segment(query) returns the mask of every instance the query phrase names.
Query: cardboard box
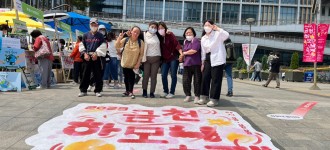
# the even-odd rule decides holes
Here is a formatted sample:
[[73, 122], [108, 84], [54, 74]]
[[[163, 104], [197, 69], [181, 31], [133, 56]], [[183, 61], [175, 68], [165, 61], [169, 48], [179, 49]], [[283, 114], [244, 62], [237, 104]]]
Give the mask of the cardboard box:
[[60, 69], [52, 69], [53, 72], [55, 76], [55, 78], [58, 84], [59, 83], [64, 83], [63, 71]]

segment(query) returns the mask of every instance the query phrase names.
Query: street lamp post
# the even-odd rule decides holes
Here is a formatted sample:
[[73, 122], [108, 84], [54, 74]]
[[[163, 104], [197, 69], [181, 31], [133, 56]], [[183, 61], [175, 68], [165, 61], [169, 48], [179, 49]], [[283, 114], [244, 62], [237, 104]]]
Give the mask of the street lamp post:
[[250, 28], [249, 33], [249, 46], [248, 53], [249, 57], [247, 58], [249, 58], [247, 67], [248, 75], [248, 79], [250, 79], [249, 73], [250, 73], [251, 58], [250, 52], [251, 50], [251, 29], [252, 23], [256, 20], [253, 18], [247, 18], [246, 20], [249, 24]]

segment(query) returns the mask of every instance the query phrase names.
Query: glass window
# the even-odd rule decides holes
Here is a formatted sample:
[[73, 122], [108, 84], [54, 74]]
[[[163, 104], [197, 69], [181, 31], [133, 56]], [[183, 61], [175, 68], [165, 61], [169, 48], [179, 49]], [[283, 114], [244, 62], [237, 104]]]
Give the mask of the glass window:
[[311, 8], [309, 8], [301, 7], [300, 10], [300, 16], [299, 20], [300, 24], [309, 23], [311, 22], [309, 21], [312, 21], [314, 17], [314, 15], [311, 15]]
[[189, 22], [200, 22], [201, 10], [201, 2], [185, 2], [184, 7], [184, 21]]
[[281, 7], [280, 18], [281, 18], [280, 23], [280, 24], [284, 25], [282, 24], [295, 24], [296, 20], [296, 8], [292, 7]]
[[330, 8], [328, 8], [328, 16], [330, 16]]
[[[162, 20], [163, 1], [164, 0], [146, 0], [146, 9], [145, 16], [146, 14], [145, 19], [148, 20]], [[143, 13], [143, 8], [142, 11]]]
[[127, 0], [127, 12], [126, 14], [127, 18], [142, 19], [143, 19], [144, 2], [144, 0]]
[[325, 7], [323, 7], [325, 6], [321, 7], [321, 15], [324, 16], [325, 16]]
[[166, 1], [165, 10], [165, 20], [168, 21], [181, 21], [182, 11], [182, 2], [174, 1]]
[[258, 15], [259, 6], [253, 5], [243, 5], [242, 9], [242, 13], [241, 18], [242, 24], [249, 24], [246, 21], [246, 19], [250, 18], [254, 18], [256, 21], [253, 23], [255, 24], [257, 23]]
[[284, 4], [298, 4], [298, 0], [281, 0], [281, 3]]
[[222, 22], [224, 24], [238, 24], [239, 14], [239, 5], [235, 4], [225, 4], [223, 5]]
[[276, 25], [278, 14], [278, 7], [276, 6], [271, 6], [263, 5], [265, 6], [261, 6], [261, 20], [260, 24], [263, 25]]
[[240, 0], [223, 0], [223, 1], [236, 2], [240, 2]]
[[219, 19], [220, 19], [219, 14], [220, 16], [220, 8], [221, 4], [219, 3], [204, 3], [203, 18], [203, 20], [209, 20], [209, 19], [214, 21], [216, 23], [220, 22]]
[[273, 3], [278, 4], [280, 2], [277, 0], [262, 0], [262, 3]]
[[257, 3], [259, 3], [259, 0], [242, 0], [242, 2]]

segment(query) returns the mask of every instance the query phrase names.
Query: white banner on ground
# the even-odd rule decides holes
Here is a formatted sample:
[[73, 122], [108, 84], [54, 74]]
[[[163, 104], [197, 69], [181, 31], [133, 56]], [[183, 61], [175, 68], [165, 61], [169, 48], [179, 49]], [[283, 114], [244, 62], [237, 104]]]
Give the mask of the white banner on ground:
[[243, 56], [245, 61], [248, 66], [250, 66], [250, 63], [253, 58], [254, 55], [258, 46], [258, 44], [251, 44], [251, 50], [249, 50], [249, 44], [242, 44]]

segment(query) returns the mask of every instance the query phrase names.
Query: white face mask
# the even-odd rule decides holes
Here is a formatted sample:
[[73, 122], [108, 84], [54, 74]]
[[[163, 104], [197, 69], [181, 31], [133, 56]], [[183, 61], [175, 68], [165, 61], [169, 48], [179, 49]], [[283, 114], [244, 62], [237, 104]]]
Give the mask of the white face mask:
[[165, 36], [165, 29], [159, 29], [158, 31], [160, 35]]
[[96, 32], [98, 29], [98, 27], [96, 27], [90, 26], [90, 28], [92, 32]]
[[149, 28], [149, 32], [153, 34], [155, 34], [157, 31], [157, 29], [151, 28]]
[[195, 36], [186, 36], [186, 40], [191, 41], [194, 37]]
[[210, 33], [212, 30], [212, 28], [208, 27], [204, 27], [204, 29], [206, 33]]
[[105, 35], [106, 34], [105, 31], [98, 31], [102, 34]]

